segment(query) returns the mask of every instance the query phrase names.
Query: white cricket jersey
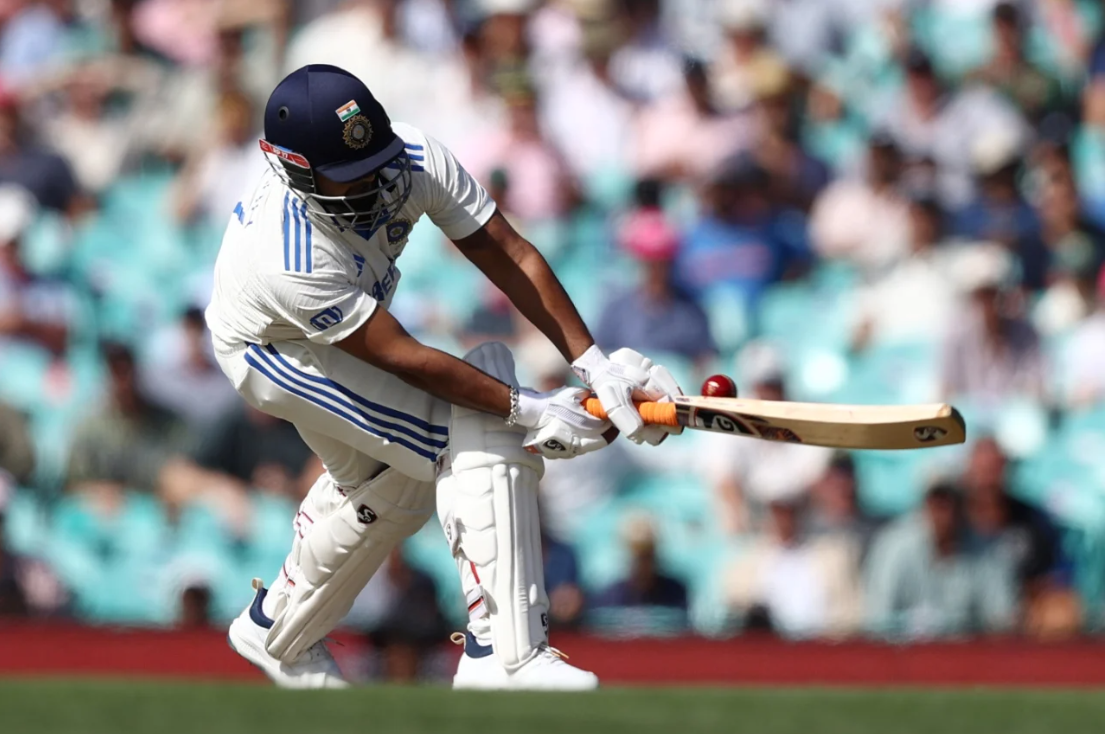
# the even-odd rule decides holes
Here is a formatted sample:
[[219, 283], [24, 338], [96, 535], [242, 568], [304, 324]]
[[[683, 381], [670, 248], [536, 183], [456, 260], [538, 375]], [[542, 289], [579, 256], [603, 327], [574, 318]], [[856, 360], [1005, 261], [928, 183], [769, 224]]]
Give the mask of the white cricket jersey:
[[395, 262], [404, 249], [412, 227], [424, 213], [451, 240], [467, 237], [482, 227], [495, 212], [495, 203], [483, 187], [461, 166], [450, 150], [412, 126], [396, 123], [393, 131], [404, 140], [412, 166], [412, 191], [404, 207], [379, 230], [367, 238], [350, 229], [342, 229], [313, 215], [312, 204], [305, 203], [270, 169], [248, 196], [237, 205], [222, 242], [215, 268], [213, 296], [205, 315], [217, 349], [225, 353], [240, 350], [244, 345], [305, 338], [320, 344], [333, 344], [348, 336], [364, 323], [379, 305], [387, 309], [401, 275]]

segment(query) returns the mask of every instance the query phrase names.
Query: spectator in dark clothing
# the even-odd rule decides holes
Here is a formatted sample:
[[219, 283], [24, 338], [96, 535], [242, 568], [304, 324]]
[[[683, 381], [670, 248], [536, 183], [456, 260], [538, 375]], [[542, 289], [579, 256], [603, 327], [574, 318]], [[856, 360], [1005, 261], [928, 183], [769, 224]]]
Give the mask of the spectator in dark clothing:
[[547, 531], [542, 531], [542, 546], [544, 561], [544, 577], [546, 590], [549, 598], [549, 612], [550, 624], [560, 628], [575, 627], [580, 621], [584, 607], [584, 597], [580, 586], [578, 564], [574, 550], [568, 545], [551, 536]]
[[21, 575], [21, 562], [7, 547], [4, 531], [5, 514], [4, 507], [6, 494], [9, 490], [2, 483], [4, 478], [0, 477], [0, 619], [7, 617], [23, 617], [29, 615], [29, 606], [23, 587]]
[[865, 514], [859, 502], [854, 461], [850, 455], [842, 452], [834, 456], [825, 472], [812, 486], [810, 492], [811, 505], [809, 509], [808, 530], [812, 535], [842, 536], [853, 538], [858, 542], [860, 559], [864, 558], [877, 528], [876, 521]]
[[16, 483], [23, 483], [28, 480], [35, 465], [34, 448], [24, 416], [12, 408], [0, 402], [0, 471], [6, 471], [11, 475]]
[[66, 161], [58, 154], [39, 148], [23, 144], [20, 129], [19, 109], [15, 96], [8, 90], [0, 89], [0, 183], [14, 183], [26, 188], [36, 199], [40, 207], [70, 215], [79, 214], [86, 204], [85, 198], [81, 196], [73, 173]]
[[211, 614], [212, 594], [211, 590], [206, 584], [189, 584], [182, 592], [180, 602], [180, 617], [178, 627], [187, 630], [202, 630], [212, 626]]
[[19, 556], [9, 547], [5, 532], [6, 510], [14, 490], [9, 477], [0, 469], [0, 618], [35, 616], [54, 613], [62, 609], [68, 600], [65, 589], [47, 565], [38, 560]]
[[954, 233], [975, 240], [998, 242], [1018, 257], [1021, 270], [1021, 285], [1032, 290], [1040, 290], [1045, 284], [1050, 256], [1042, 238], [1040, 218], [1020, 192], [1017, 179], [1020, 162], [1019, 144], [1011, 136], [997, 134], [979, 139], [971, 154], [978, 182], [978, 193], [974, 200], [956, 214], [953, 220]]
[[28, 268], [22, 240], [26, 231], [34, 222], [38, 212], [33, 196], [22, 186], [0, 183], [0, 351], [4, 351], [5, 341], [14, 340], [36, 345], [57, 357], [63, 355], [67, 347], [70, 327], [77, 314], [78, 307], [73, 285], [59, 278], [44, 277]]
[[138, 386], [134, 354], [122, 344], [107, 344], [102, 348], [109, 375], [109, 391], [104, 406], [81, 423], [76, 432], [70, 454], [68, 481], [71, 488], [94, 485], [101, 488], [109, 485], [118, 490], [127, 489], [151, 492], [159, 489], [161, 471], [170, 459], [188, 448], [189, 436], [185, 425], [174, 413], [150, 401]]
[[972, 74], [969, 78], [987, 85], [999, 91], [1018, 107], [1033, 121], [1038, 121], [1049, 111], [1058, 107], [1062, 101], [1060, 84], [1056, 77], [1039, 68], [1027, 57], [1025, 43], [1026, 22], [1015, 2], [1001, 2], [994, 8], [992, 19], [993, 54], [987, 63]]
[[665, 352], [679, 354], [691, 359], [703, 359], [716, 352], [706, 315], [699, 305], [673, 284], [672, 266], [679, 248], [679, 235], [666, 219], [658, 204], [658, 195], [649, 191], [651, 184], [646, 183], [639, 186], [639, 200], [643, 203], [627, 219], [620, 233], [622, 247], [641, 263], [642, 282], [631, 291], [610, 301], [601, 315], [595, 335], [598, 344], [608, 350], [628, 346], [644, 353]]
[[757, 132], [756, 139], [749, 153], [756, 162], [767, 174], [769, 192], [773, 202], [780, 207], [791, 208], [799, 212], [808, 212], [816, 196], [829, 182], [830, 174], [828, 167], [805, 151], [800, 144], [800, 127], [792, 105], [792, 96], [795, 86], [784, 67], [772, 72], [765, 70], [754, 87], [757, 98], [755, 109]]
[[991, 437], [979, 439], [972, 448], [967, 468], [961, 480], [965, 492], [968, 541], [977, 551], [1001, 554], [1011, 560], [1019, 583], [1020, 601], [1028, 631], [1034, 635], [1049, 638], [1070, 637], [1080, 629], [1081, 613], [1077, 604], [1070, 603], [1074, 596], [1069, 587], [1069, 564], [1062, 554], [1057, 530], [1045, 513], [1010, 495], [1008, 485], [1008, 462], [998, 443]]
[[780, 218], [767, 195], [768, 176], [758, 165], [742, 155], [729, 160], [707, 186], [703, 196], [703, 214], [688, 232], [676, 262], [676, 281], [695, 295], [717, 288], [732, 292], [753, 308], [766, 288], [810, 259], [808, 243], [803, 236], [795, 236], [785, 217]]
[[594, 604], [595, 608], [612, 607], [628, 608], [643, 607], [659, 607], [685, 611], [688, 605], [687, 590], [683, 583], [662, 573], [658, 567], [655, 530], [651, 519], [639, 516], [630, 518], [626, 526], [625, 539], [631, 557], [629, 575], [623, 580], [615, 583], [599, 593], [595, 598]]
[[194, 457], [201, 467], [230, 477], [248, 485], [294, 496], [296, 492], [295, 486], [304, 470], [308, 466], [312, 453], [291, 424], [240, 404], [232, 409], [212, 427], [200, 445]]
[[397, 548], [390, 555], [381, 575], [387, 576], [383, 582], [373, 579], [380, 589], [380, 593], [386, 595], [385, 608], [382, 618], [368, 633], [369, 640], [381, 654], [385, 678], [392, 682], [410, 682], [418, 679], [425, 656], [440, 644], [448, 626], [438, 605], [435, 584], [429, 576], [409, 565], [404, 558], [401, 549]]
[[942, 482], [930, 487], [920, 508], [915, 512], [896, 518], [882, 530], [874, 540], [867, 558], [864, 607], [870, 633], [895, 637], [926, 638], [986, 632], [1003, 633], [1013, 630], [1017, 622], [1018, 596], [1015, 563], [1008, 555], [979, 548], [970, 543], [963, 530], [960, 490], [954, 483]]

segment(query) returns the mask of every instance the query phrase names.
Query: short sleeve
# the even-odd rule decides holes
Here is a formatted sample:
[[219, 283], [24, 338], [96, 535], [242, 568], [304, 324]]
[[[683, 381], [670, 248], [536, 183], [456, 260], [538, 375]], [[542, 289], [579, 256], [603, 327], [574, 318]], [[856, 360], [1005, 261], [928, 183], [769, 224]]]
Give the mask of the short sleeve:
[[428, 186], [426, 212], [433, 223], [451, 240], [463, 239], [475, 233], [489, 221], [496, 209], [496, 204], [485, 189], [459, 162], [451, 151], [434, 139], [426, 135], [425, 142], [424, 161], [415, 160], [419, 152], [412, 153], [412, 163], [416, 166], [423, 163], [428, 175]]
[[378, 306], [378, 302], [339, 272], [317, 270], [313, 273], [286, 273], [270, 276], [269, 289], [275, 311], [289, 323], [301, 330], [307, 339], [318, 344], [334, 344], [346, 338], [366, 322]]

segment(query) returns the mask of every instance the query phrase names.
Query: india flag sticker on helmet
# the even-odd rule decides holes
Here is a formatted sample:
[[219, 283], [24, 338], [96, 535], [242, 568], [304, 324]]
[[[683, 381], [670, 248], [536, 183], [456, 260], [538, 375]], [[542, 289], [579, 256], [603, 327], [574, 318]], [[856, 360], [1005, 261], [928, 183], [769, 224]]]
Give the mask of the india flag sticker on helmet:
[[355, 100], [350, 100], [350, 101], [335, 111], [343, 123], [355, 115], [360, 114], [360, 109]]

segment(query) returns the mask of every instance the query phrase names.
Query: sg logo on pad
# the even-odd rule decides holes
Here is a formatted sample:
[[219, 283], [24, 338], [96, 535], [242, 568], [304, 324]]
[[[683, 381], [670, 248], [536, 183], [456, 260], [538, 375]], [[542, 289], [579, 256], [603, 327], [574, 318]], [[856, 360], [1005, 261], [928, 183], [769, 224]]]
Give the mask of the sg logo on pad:
[[320, 312], [310, 319], [310, 324], [319, 331], [324, 331], [340, 323], [343, 319], [343, 314], [340, 308], [336, 307], [331, 307]]

